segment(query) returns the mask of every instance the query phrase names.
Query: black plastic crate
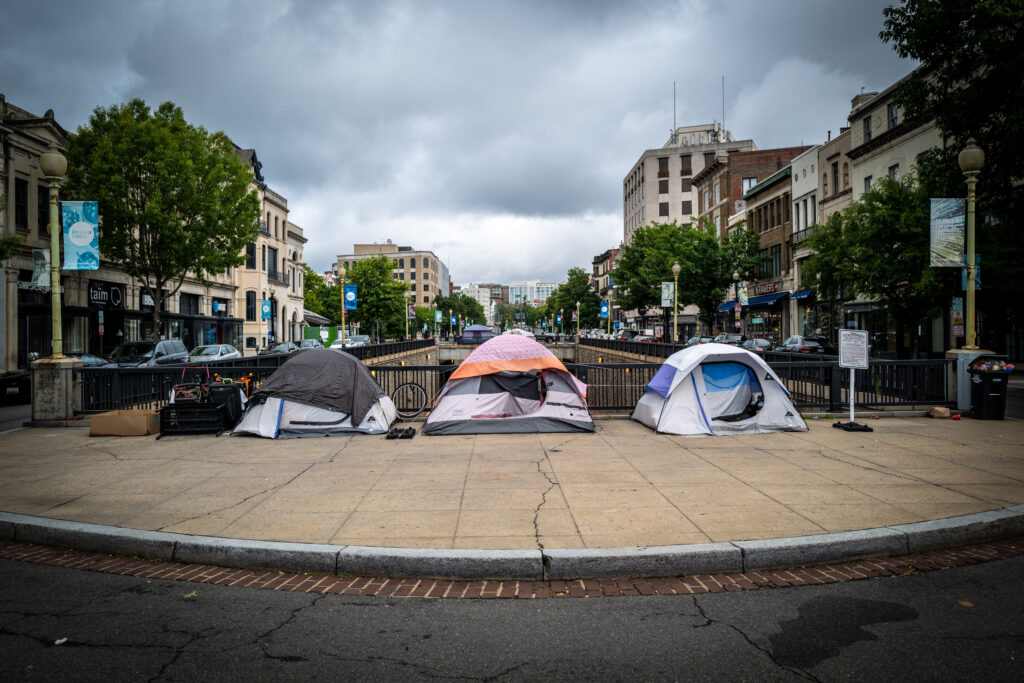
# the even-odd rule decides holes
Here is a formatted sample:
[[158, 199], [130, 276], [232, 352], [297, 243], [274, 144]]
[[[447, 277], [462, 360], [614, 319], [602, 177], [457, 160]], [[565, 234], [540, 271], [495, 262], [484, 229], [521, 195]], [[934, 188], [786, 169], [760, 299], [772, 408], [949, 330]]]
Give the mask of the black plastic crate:
[[219, 436], [224, 431], [224, 406], [210, 403], [206, 404], [176, 403], [164, 406], [160, 412], [160, 436], [169, 435], [202, 434], [215, 434]]

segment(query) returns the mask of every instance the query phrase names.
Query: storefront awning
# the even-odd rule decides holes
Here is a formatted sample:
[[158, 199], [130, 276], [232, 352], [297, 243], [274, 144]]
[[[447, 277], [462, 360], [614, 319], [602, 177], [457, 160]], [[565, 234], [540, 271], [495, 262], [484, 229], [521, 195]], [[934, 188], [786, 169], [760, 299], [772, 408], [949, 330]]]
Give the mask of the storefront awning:
[[718, 307], [717, 312], [722, 313], [734, 311], [735, 307], [735, 300], [729, 301], [722, 304]]
[[815, 291], [812, 289], [808, 289], [804, 290], [801, 290], [794, 293], [790, 296], [790, 300], [798, 300], [808, 298], [814, 295]]
[[780, 299], [789, 296], [790, 292], [788, 291], [784, 291], [766, 295], [750, 298], [748, 304], [748, 308], [769, 308], [775, 306]]

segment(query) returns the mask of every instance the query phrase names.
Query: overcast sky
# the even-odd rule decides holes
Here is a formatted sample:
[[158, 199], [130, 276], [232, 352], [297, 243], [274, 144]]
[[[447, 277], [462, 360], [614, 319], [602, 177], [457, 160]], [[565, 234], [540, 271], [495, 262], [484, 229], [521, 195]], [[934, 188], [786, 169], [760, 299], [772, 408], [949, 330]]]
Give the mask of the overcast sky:
[[272, 0], [49, 0], [44, 4], [5, 1], [0, 7], [0, 88], [9, 102], [40, 115], [50, 108], [68, 131], [86, 123], [93, 109], [140, 97], [154, 107], [168, 99], [181, 107], [187, 119], [212, 131], [223, 130], [241, 147], [256, 149], [268, 185], [288, 199], [291, 220], [306, 231], [305, 261], [321, 272], [358, 242], [392, 242], [433, 251], [449, 265], [454, 283], [539, 279], [560, 282], [573, 265], [590, 270], [593, 257], [623, 240], [621, 181], [642, 153], [667, 141], [673, 120], [673, 80], [677, 83], [677, 124], [694, 125], [723, 119], [722, 80], [725, 76], [725, 123], [737, 139], [752, 138], [760, 148], [819, 143], [845, 123], [854, 94], [885, 88], [914, 68], [878, 39], [884, 7], [898, 0], [538, 1], [497, 2], [432, 0], [328, 2]]

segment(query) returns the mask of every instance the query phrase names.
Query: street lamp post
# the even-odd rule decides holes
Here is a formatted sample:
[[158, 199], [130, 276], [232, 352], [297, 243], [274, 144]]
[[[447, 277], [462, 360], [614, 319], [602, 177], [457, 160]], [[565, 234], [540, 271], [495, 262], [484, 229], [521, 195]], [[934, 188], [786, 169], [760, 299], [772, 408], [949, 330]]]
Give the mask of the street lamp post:
[[737, 270], [732, 275], [734, 286], [734, 328], [742, 335], [741, 311], [741, 307], [738, 296], [738, 284], [740, 276]]
[[677, 343], [678, 337], [678, 309], [677, 304], [678, 298], [677, 294], [678, 284], [678, 279], [681, 268], [678, 262], [674, 262], [671, 269], [673, 274], [674, 281], [673, 294], [673, 333], [672, 342], [673, 344]]
[[560, 312], [561, 329], [560, 333], [564, 336], [564, 307], [560, 309]]
[[343, 266], [339, 268], [339, 285], [341, 289], [341, 341], [342, 351], [345, 347], [345, 337], [346, 315], [345, 288], [345, 280], [346, 270]]
[[59, 185], [67, 170], [67, 159], [52, 145], [48, 150], [40, 156], [39, 163], [40, 169], [48, 181], [49, 189], [50, 268], [52, 321], [52, 331], [51, 354], [53, 359], [64, 359], [62, 337], [62, 315], [60, 293], [60, 256], [59, 237], [61, 229], [58, 223], [58, 191]]
[[577, 340], [581, 332], [580, 331], [581, 320], [580, 317], [580, 310], [581, 302], [576, 300], [576, 306], [577, 328]]
[[976, 279], [975, 256], [975, 207], [977, 176], [984, 163], [985, 156], [983, 150], [976, 145], [974, 138], [969, 138], [965, 147], [958, 156], [959, 165], [965, 176], [968, 191], [967, 202], [967, 243], [966, 266], [967, 270], [966, 297], [966, 342], [964, 348], [969, 349], [977, 349], [975, 330], [975, 287]]

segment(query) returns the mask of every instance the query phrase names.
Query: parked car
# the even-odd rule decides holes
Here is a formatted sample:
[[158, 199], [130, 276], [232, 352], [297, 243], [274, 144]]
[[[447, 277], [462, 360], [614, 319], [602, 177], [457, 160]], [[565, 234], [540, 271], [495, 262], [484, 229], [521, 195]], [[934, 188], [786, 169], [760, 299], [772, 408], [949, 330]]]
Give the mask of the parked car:
[[710, 343], [714, 341], [714, 338], [706, 336], [693, 336], [686, 341], [684, 345], [686, 347], [694, 346], [700, 344]]
[[299, 348], [324, 348], [324, 344], [318, 339], [302, 339], [298, 344]]
[[742, 348], [762, 356], [767, 352], [771, 350], [773, 346], [772, 342], [768, 339], [762, 338], [751, 338], [742, 343]]
[[747, 337], [745, 335], [738, 333], [724, 333], [716, 336], [715, 340], [717, 343], [721, 343], [738, 346], [742, 346], [743, 343], [747, 341]]
[[109, 362], [106, 367], [151, 367], [188, 362], [188, 350], [180, 340], [143, 340], [141, 341], [125, 342], [117, 346], [108, 356]]
[[232, 346], [227, 344], [212, 344], [195, 347], [189, 354], [188, 362], [206, 362], [242, 358], [242, 353]]
[[360, 335], [350, 335], [346, 337], [345, 344], [346, 348], [365, 346], [370, 345], [370, 337], [367, 335]]
[[82, 353], [68, 353], [67, 355], [70, 357], [76, 358], [82, 361], [84, 367], [97, 367], [105, 365], [109, 362], [107, 359], [92, 354]]
[[805, 353], [834, 354], [835, 350], [826, 338], [797, 335], [793, 335], [786, 340], [774, 350], [783, 351]]
[[291, 353], [299, 348], [298, 345], [293, 342], [281, 342], [271, 345], [259, 352], [259, 355], [270, 355], [287, 354]]
[[621, 328], [613, 334], [613, 339], [616, 339], [624, 341], [631, 341], [640, 334], [639, 331], [629, 328]]

